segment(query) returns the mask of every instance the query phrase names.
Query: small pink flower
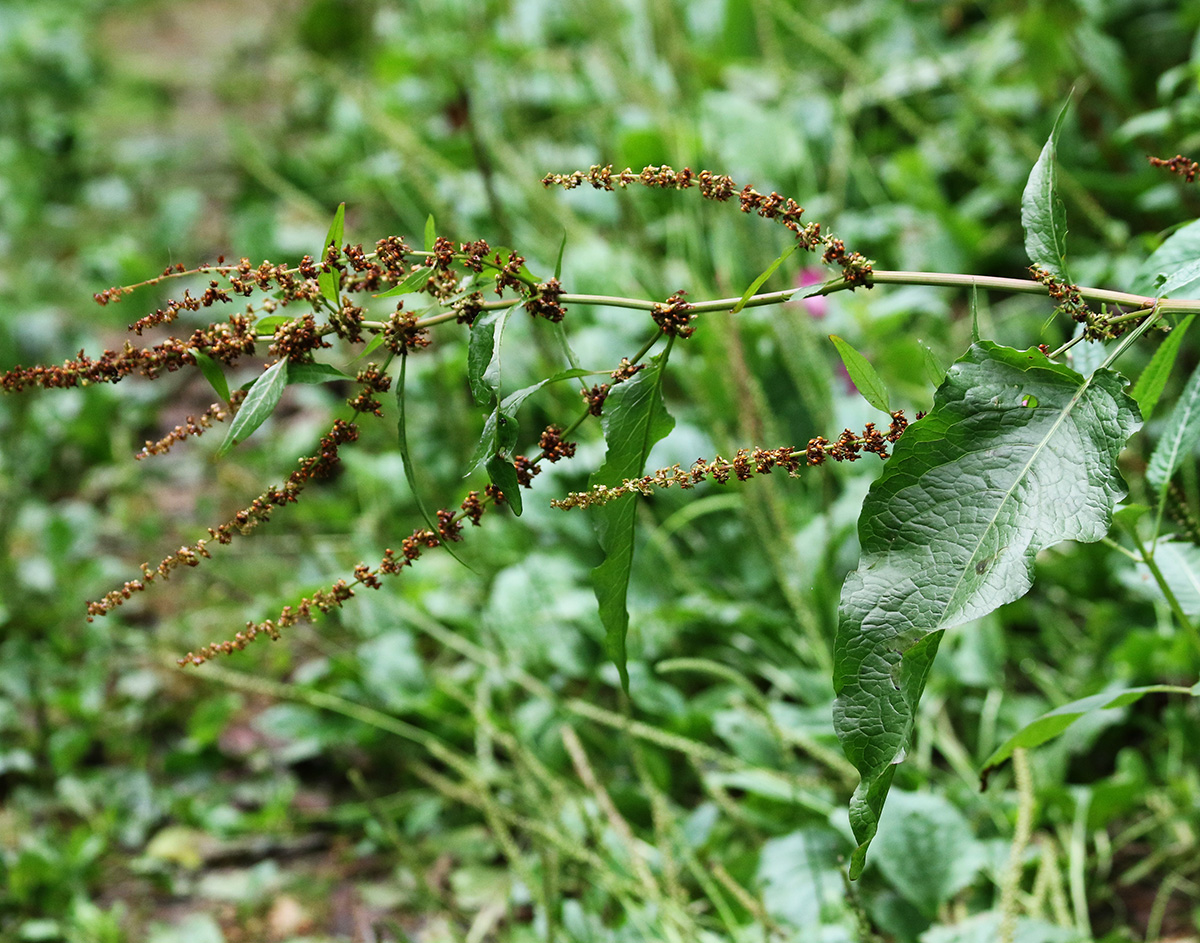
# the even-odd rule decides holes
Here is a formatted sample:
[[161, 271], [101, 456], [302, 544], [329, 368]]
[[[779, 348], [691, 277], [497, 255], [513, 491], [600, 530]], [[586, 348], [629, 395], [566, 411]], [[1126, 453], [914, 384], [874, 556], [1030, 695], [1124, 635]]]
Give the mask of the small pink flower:
[[[828, 300], [826, 296], [821, 295], [808, 298], [798, 299], [814, 320], [822, 320], [826, 316], [828, 307]], [[795, 285], [800, 288], [808, 288], [814, 285], [818, 285], [827, 280], [826, 273], [822, 268], [814, 267], [804, 268], [799, 274]]]

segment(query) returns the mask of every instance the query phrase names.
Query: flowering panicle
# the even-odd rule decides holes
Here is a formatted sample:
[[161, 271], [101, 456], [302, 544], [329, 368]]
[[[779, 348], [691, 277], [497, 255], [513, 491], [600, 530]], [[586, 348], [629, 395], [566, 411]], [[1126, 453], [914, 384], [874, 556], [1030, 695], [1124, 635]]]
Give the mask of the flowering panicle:
[[216, 422], [222, 422], [235, 415], [246, 395], [245, 390], [237, 390], [232, 393], [228, 403], [217, 403], [210, 405], [198, 419], [191, 416], [186, 417], [185, 423], [175, 427], [164, 437], [154, 442], [147, 441], [142, 451], [135, 454], [135, 459], [140, 460], [150, 456], [164, 454], [175, 444], [191, 436], [199, 436]]
[[570, 191], [586, 183], [597, 189], [611, 191], [637, 185], [653, 188], [681, 190], [697, 187], [702, 197], [724, 203], [736, 195], [743, 213], [755, 212], [761, 217], [778, 222], [793, 233], [801, 247], [810, 251], [821, 245], [826, 247], [824, 261], [842, 266], [844, 279], [849, 286], [870, 286], [871, 262], [859, 253], [847, 253], [841, 241], [822, 234], [818, 223], [802, 224], [800, 220], [804, 210], [793, 200], [773, 192], [767, 196], [748, 185], [739, 189], [730, 177], [703, 170], [697, 173], [686, 167], [679, 172], [668, 166], [648, 166], [636, 173], [629, 168], [614, 173], [612, 165], [594, 165], [585, 171], [576, 171], [569, 174], [547, 174], [542, 181], [544, 187], [559, 186]]
[[732, 462], [718, 455], [712, 460], [699, 459], [688, 469], [675, 465], [635, 479], [626, 479], [618, 486], [597, 485], [585, 492], [572, 492], [565, 498], [550, 501], [552, 507], [565, 510], [603, 504], [632, 493], [651, 495], [655, 489], [669, 488], [675, 485], [687, 490], [707, 478], [724, 485], [731, 479], [745, 481], [757, 475], [769, 474], [776, 468], [783, 468], [792, 477], [796, 477], [801, 466], [821, 465], [828, 459], [854, 462], [865, 452], [875, 453], [883, 460], [889, 456], [886, 445], [899, 439], [908, 423], [903, 411], [892, 413], [892, 422], [887, 433], [882, 432], [869, 422], [859, 436], [847, 429], [833, 444], [822, 437], [812, 439], [804, 450], [785, 447], [772, 450], [759, 448], [739, 449]]

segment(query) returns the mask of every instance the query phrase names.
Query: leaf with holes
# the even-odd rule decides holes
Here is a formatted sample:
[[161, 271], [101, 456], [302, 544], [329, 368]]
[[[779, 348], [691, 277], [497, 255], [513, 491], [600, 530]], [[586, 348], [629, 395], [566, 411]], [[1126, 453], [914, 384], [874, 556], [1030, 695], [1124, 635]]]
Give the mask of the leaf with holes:
[[1032, 350], [1023, 352], [980, 341], [950, 368], [928, 416], [908, 427], [864, 503], [859, 523], [862, 561], [843, 586], [835, 648], [835, 727], [847, 755], [861, 773], [861, 782], [851, 801], [850, 819], [859, 844], [851, 861], [851, 877], [861, 872], [896, 766], [903, 758], [919, 699], [944, 629], [981, 617], [1029, 591], [1036, 552], [1063, 540], [1096, 541], [1107, 533], [1115, 501], [1125, 493], [1115, 457], [1139, 424], [1136, 404], [1123, 391], [1125, 380], [1106, 368], [1086, 378]]

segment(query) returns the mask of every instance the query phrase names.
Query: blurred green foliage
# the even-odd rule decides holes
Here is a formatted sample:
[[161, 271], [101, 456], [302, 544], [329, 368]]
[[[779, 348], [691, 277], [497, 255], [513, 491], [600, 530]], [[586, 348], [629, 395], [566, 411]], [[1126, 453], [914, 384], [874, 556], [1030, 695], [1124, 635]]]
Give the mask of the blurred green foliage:
[[[474, 572], [439, 554], [324, 621], [190, 674], [170, 659], [331, 582], [417, 525], [389, 417], [344, 454], [344, 470], [258, 533], [105, 620], [85, 623], [83, 606], [283, 478], [343, 407], [322, 388], [291, 388], [264, 433], [215, 464], [216, 435], [142, 464], [132, 453], [212, 399], [199, 373], [0, 400], [0, 936], [19, 940], [356, 939], [357, 926], [394, 940], [856, 939], [860, 924], [838, 874], [849, 845], [841, 809], [854, 783], [832, 737], [827, 657], [841, 579], [858, 557], [853, 527], [873, 464], [645, 500], [633, 589], [629, 704], [605, 658], [587, 571], [599, 560], [588, 519], [548, 509], [546, 499], [580, 487], [603, 457], [595, 429], [576, 458], [541, 475], [519, 522], [491, 513], [461, 550]], [[291, 260], [319, 248], [334, 206], [345, 201], [351, 242], [397, 233], [417, 245], [428, 214], [452, 238], [516, 246], [535, 271], [551, 271], [564, 231], [567, 290], [662, 298], [682, 286], [692, 299], [739, 295], [786, 244], [770, 225], [682, 194], [543, 191], [540, 177], [599, 163], [704, 167], [792, 197], [882, 268], [1021, 275], [1020, 189], [1063, 100], [1076, 90], [1059, 146], [1075, 279], [1123, 289], [1164, 234], [1198, 215], [1197, 193], [1146, 166], [1144, 156], [1200, 150], [1200, 5], [1194, 2], [902, 3], [674, 2], [508, 2], [11, 0], [0, 6], [0, 370], [122, 345], [125, 324], [161, 305], [151, 289], [101, 309], [90, 294], [214, 257]], [[946, 639], [921, 710], [917, 738], [856, 901], [885, 939], [936, 943], [990, 938], [1018, 800], [1005, 771], [979, 794], [977, 766], [1016, 729], [1047, 709], [1116, 684], [1191, 683], [1196, 665], [1162, 605], [1129, 592], [1132, 567], [1102, 544], [1045, 552], [1033, 594]], [[1032, 755], [1038, 808], [1020, 940], [1137, 939], [1194, 927], [1199, 896], [1197, 706], [1155, 696], [1086, 722]], [[798, 304], [709, 318], [677, 354], [667, 397], [678, 427], [651, 455], [651, 468], [748, 446], [798, 444], [872, 417], [841, 376], [829, 332], [868, 354], [898, 406], [928, 406], [924, 347], [948, 363], [971, 338], [966, 297], [914, 286], [835, 296], [817, 314]], [[432, 501], [457, 503], [480, 422], [462, 382], [466, 340], [442, 330], [410, 371], [410, 447]], [[568, 314], [569, 339], [586, 364], [612, 364], [639, 344], [646, 325], [627, 311], [578, 309]], [[1020, 346], [1065, 339], [1037, 298], [983, 298], [979, 318], [987, 336]], [[553, 373], [557, 349], [526, 320], [514, 321], [505, 385]], [[555, 388], [528, 403], [530, 430], [576, 409], [575, 395]], [[796, 254], [768, 287], [788, 285], [809, 262]], [[1192, 335], [1181, 361], [1200, 360]]]

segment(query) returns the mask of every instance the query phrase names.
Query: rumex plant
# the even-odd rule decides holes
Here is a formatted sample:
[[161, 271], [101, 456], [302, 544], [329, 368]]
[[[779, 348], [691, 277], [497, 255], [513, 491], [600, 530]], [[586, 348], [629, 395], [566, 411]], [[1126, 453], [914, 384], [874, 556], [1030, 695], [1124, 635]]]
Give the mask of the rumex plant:
[[[340, 463], [341, 450], [359, 439], [359, 425], [385, 416], [384, 395], [394, 393], [399, 453], [423, 518], [373, 565], [361, 562], [341, 579], [220, 640], [204, 642], [179, 658], [180, 666], [198, 666], [346, 604], [361, 589], [377, 589], [437, 547], [451, 551], [491, 508], [507, 507], [517, 516], [543, 465], [576, 457], [575, 431], [599, 418], [607, 452], [585, 489], [551, 499], [553, 507], [590, 513], [604, 559], [592, 574], [608, 654], [627, 687], [628, 586], [633, 569], [637, 495], [781, 472], [793, 477], [831, 460], [853, 462], [870, 452], [887, 463], [866, 497], [858, 523], [862, 558], [843, 586], [833, 658], [834, 724], [846, 753], [862, 777], [849, 811], [857, 845], [849, 875], [859, 877], [894, 774], [912, 735], [916, 709], [945, 630], [991, 612], [1029, 591], [1037, 552], [1064, 540], [1106, 540], [1126, 488], [1117, 456], [1157, 406], [1199, 301], [1179, 300], [1200, 283], [1200, 241], [1189, 227], [1173, 235], [1147, 263], [1148, 281], [1129, 292], [1076, 286], [1067, 266], [1066, 221], [1055, 178], [1057, 123], [1026, 185], [1021, 211], [1030, 263], [1029, 279], [882, 270], [804, 216], [799, 203], [707, 171], [650, 166], [639, 172], [601, 167], [543, 178], [546, 187], [687, 191], [779, 224], [791, 232], [794, 244], [738, 297], [693, 301], [683, 288], [660, 300], [572, 294], [562, 282], [562, 252], [553, 276], [536, 275], [514, 249], [449, 239], [429, 219], [421, 250], [392, 235], [367, 248], [346, 241], [341, 207], [320, 251], [290, 266], [242, 259], [187, 268], [178, 264], [142, 284], [106, 289], [95, 296], [100, 304], [124, 303], [135, 290], [190, 276], [209, 279], [198, 297], [188, 292], [129, 325], [135, 335], [170, 325], [185, 311], [238, 309], [185, 337], [76, 357], [57, 366], [16, 367], [0, 377], [5, 392], [63, 388], [199, 368], [219, 401], [144, 447], [138, 458], [156, 456], [222, 423], [224, 455], [266, 422], [289, 384], [342, 382], [354, 388], [340, 416], [280, 486], [270, 485], [229, 518], [87, 606], [86, 618], [100, 617], [266, 523]], [[928, 414], [892, 409], [886, 387], [865, 357], [837, 336], [830, 338], [855, 385], [881, 420], [798, 443], [748, 443], [734, 454], [646, 472], [648, 452], [674, 427], [662, 390], [671, 359], [711, 314], [888, 284], [915, 284], [1040, 294], [1079, 328], [1057, 351], [1037, 345], [1021, 351], [980, 338], [942, 374]], [[484, 427], [467, 472], [478, 477], [456, 507], [425, 507], [408, 444], [407, 363], [429, 347], [436, 331], [469, 331], [466, 381]], [[1137, 559], [1149, 572], [1200, 655], [1200, 637], [1180, 596], [1180, 576], [1200, 561], [1194, 516], [1171, 482], [1200, 439], [1200, 378], [1196, 374], [1171, 413], [1145, 471], [1145, 504], [1128, 504], [1118, 519]], [[600, 369], [585, 369], [567, 341], [571, 308], [600, 304], [649, 314], [644, 344]], [[502, 393], [504, 328], [518, 309], [543, 322], [562, 348], [563, 369], [515, 392]], [[1027, 726], [992, 754], [984, 775], [1019, 749], [1043, 742], [1086, 713], [1124, 704], [1154, 690], [1200, 694], [1200, 688], [1156, 685], [1074, 702]], [[579, 385], [577, 412], [530, 434], [517, 418], [523, 403], [544, 387], [562, 382]], [[807, 288], [760, 291], [796, 250], [819, 254], [831, 277]], [[1133, 387], [1112, 366], [1139, 339], [1164, 330], [1167, 335]], [[1078, 344], [1109, 344], [1093, 370], [1074, 370], [1063, 357]], [[263, 371], [242, 389], [230, 389], [225, 370], [250, 357], [263, 357]], [[335, 342], [355, 350], [352, 374], [321, 357]], [[1178, 156], [1153, 162], [1193, 183], [1196, 163]], [[1179, 521], [1178, 541], [1163, 539], [1166, 519]]]

